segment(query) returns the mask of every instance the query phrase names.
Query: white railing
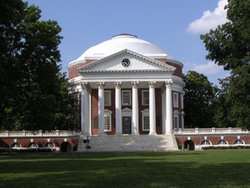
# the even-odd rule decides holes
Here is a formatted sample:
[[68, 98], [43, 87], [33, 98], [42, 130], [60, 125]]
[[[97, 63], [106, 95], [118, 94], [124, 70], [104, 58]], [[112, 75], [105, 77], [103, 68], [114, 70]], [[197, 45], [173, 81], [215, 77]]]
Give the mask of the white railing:
[[243, 130], [240, 128], [235, 128], [229, 127], [227, 128], [190, 128], [174, 130], [174, 133], [177, 134], [217, 134], [215, 133], [219, 134], [224, 133], [222, 134], [239, 133], [249, 133], [249, 131], [247, 130]]
[[49, 137], [66, 136], [79, 136], [80, 134], [80, 132], [69, 131], [65, 130], [57, 130], [47, 131], [43, 132], [42, 130], [32, 131], [23, 130], [21, 131], [0, 131], [0, 137]]

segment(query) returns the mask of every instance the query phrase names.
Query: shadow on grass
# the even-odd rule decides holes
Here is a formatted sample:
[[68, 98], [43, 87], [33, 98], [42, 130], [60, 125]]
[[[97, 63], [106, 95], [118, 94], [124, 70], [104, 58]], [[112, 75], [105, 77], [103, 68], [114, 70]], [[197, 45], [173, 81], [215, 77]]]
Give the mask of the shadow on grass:
[[[250, 181], [248, 173], [250, 169], [250, 164], [245, 162], [245, 157], [250, 155], [244, 153], [244, 160], [240, 161], [228, 160], [223, 162], [220, 153], [202, 152], [183, 153], [177, 152], [171, 153], [105, 153], [83, 154], [71, 154], [63, 155], [59, 154], [25, 155], [11, 155], [7, 158], [0, 155], [0, 187], [84, 187], [238, 187], [243, 187], [250, 186]], [[214, 160], [221, 160], [222, 162], [216, 162], [211, 159], [207, 163], [203, 161], [215, 155]]]

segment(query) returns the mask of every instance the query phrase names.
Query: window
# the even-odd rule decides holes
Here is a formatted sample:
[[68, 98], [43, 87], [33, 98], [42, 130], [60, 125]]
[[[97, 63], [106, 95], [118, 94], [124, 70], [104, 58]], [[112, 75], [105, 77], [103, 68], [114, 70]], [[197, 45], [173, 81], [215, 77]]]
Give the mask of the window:
[[216, 144], [221, 145], [227, 145], [227, 142], [225, 140], [221, 140]]
[[178, 93], [173, 93], [173, 103], [174, 107], [178, 107], [179, 105], [178, 104], [179, 102], [178, 97]]
[[245, 144], [244, 143], [241, 139], [237, 139], [234, 143], [234, 144], [239, 145]]
[[38, 148], [38, 145], [34, 143], [30, 143], [28, 146], [28, 148]]
[[22, 147], [19, 143], [15, 143], [10, 147], [15, 148], [21, 148]]
[[178, 111], [174, 111], [174, 117], [173, 122], [174, 126], [173, 124], [174, 128], [175, 129], [179, 129], [179, 112]]
[[180, 128], [182, 128], [183, 130], [184, 126], [184, 117], [185, 113], [183, 112], [181, 112], [181, 123]]
[[144, 116], [143, 121], [143, 130], [145, 131], [149, 131], [149, 116]]
[[179, 127], [179, 117], [175, 115], [174, 118], [174, 129], [178, 129]]
[[104, 106], [111, 106], [111, 91], [109, 90], [105, 90], [104, 93]]
[[131, 105], [131, 91], [129, 90], [122, 90], [122, 105], [127, 105], [125, 106]]
[[183, 94], [179, 95], [181, 96], [181, 107], [183, 110], [184, 106], [184, 101]]
[[207, 140], [203, 140], [201, 143], [201, 145], [211, 145], [211, 142]]
[[111, 118], [112, 111], [105, 109], [104, 112], [105, 110], [104, 115], [104, 131], [111, 131], [112, 124], [111, 121], [112, 123]]
[[45, 147], [48, 148], [54, 148], [55, 146], [53, 143], [49, 142], [45, 144]]
[[149, 131], [150, 129], [150, 124], [149, 113], [149, 109], [144, 109], [142, 112], [142, 127], [143, 131]]
[[142, 93], [142, 105], [144, 105], [148, 106], [149, 104], [149, 91], [147, 90], [143, 90]]

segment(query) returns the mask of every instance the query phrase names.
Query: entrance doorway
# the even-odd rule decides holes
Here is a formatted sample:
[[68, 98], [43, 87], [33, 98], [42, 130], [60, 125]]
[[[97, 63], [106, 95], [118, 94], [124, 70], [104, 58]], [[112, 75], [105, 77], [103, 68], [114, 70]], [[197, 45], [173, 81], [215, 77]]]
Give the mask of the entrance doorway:
[[122, 133], [125, 134], [131, 134], [131, 117], [125, 116], [126, 117], [122, 117]]
[[193, 141], [189, 140], [188, 140], [184, 142], [184, 149], [191, 150], [195, 150], [195, 145]]

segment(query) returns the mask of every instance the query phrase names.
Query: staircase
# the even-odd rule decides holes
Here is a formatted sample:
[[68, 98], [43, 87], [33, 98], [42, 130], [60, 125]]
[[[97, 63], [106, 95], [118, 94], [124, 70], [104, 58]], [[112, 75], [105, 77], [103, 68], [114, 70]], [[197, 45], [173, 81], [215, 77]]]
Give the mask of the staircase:
[[114, 151], [174, 151], [178, 150], [175, 138], [172, 134], [167, 134], [169, 135], [104, 135], [92, 136], [88, 137], [89, 141], [89, 142], [86, 141], [87, 137], [82, 137], [78, 146], [78, 152], [91, 152]]

